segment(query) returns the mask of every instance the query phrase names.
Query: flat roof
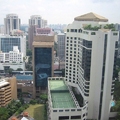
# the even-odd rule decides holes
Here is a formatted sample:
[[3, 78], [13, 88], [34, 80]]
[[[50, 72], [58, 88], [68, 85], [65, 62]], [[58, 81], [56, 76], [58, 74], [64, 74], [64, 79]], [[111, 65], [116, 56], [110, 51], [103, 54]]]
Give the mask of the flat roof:
[[2, 87], [9, 84], [10, 83], [4, 80], [2, 81], [0, 81], [0, 87]]
[[76, 106], [69, 91], [67, 86], [64, 82], [64, 80], [49, 80], [49, 84], [51, 93], [52, 103], [52, 107], [55, 108], [76, 108]]
[[40, 46], [38, 45], [43, 46], [47, 46], [45, 45], [49, 46], [53, 46], [54, 44], [54, 42], [39, 42], [33, 41], [33, 46]]
[[16, 79], [19, 80], [31, 80], [32, 82], [33, 78], [33, 75], [16, 75]]
[[50, 90], [68, 90], [68, 89], [63, 80], [53, 80], [49, 81]]

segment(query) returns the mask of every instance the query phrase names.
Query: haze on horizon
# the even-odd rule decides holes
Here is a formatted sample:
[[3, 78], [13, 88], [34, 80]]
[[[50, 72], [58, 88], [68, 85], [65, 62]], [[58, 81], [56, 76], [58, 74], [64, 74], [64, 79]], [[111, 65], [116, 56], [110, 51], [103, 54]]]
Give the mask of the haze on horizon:
[[28, 19], [29, 19], [31, 15], [41, 15], [44, 20], [45, 18], [48, 22], [48, 24], [67, 24], [72, 23], [75, 17], [84, 14], [91, 12], [93, 12], [100, 15], [105, 17], [109, 19], [109, 23], [120, 23], [120, 16], [119, 12], [120, 8], [120, 0], [0, 0], [0, 12], [1, 10], [0, 17], [0, 24], [4, 24], [4, 19], [8, 13], [9, 14], [14, 13], [18, 15], [21, 20], [21, 24], [28, 24]]

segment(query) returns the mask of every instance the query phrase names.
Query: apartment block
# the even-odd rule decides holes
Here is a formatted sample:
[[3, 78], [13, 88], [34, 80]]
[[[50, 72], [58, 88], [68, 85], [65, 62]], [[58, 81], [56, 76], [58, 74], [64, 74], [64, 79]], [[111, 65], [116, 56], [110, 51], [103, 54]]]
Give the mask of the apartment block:
[[16, 79], [17, 78], [14, 77], [10, 78], [0, 79], [0, 108], [2, 106], [6, 106], [7, 104], [11, 102], [11, 100], [14, 100], [12, 99], [16, 100], [17, 98], [17, 84]]
[[10, 32], [14, 29], [20, 29], [21, 22], [19, 18], [18, 19], [18, 15], [14, 14], [7, 14], [5, 19], [4, 17], [4, 24], [5, 34], [10, 34]]

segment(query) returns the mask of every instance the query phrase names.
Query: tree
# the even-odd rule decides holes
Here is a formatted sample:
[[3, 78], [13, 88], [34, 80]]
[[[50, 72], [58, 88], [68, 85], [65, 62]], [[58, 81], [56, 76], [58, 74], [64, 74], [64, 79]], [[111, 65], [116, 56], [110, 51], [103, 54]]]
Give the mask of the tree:
[[0, 107], [0, 120], [6, 120], [10, 117], [9, 116], [8, 112], [6, 108]]
[[31, 55], [28, 59], [28, 63], [31, 64], [32, 62], [32, 57]]
[[32, 50], [28, 49], [27, 48], [26, 55], [28, 56], [32, 56]]
[[11, 68], [9, 68], [8, 73], [11, 74], [12, 74], [12, 71], [15, 71]]
[[31, 99], [30, 104], [34, 104], [33, 105], [37, 103], [37, 101], [36, 100], [32, 100]]
[[23, 71], [23, 69], [21, 68], [17, 68], [16, 72], [17, 71]]
[[40, 99], [46, 102], [48, 99], [48, 98], [47, 94], [41, 94], [40, 97]]

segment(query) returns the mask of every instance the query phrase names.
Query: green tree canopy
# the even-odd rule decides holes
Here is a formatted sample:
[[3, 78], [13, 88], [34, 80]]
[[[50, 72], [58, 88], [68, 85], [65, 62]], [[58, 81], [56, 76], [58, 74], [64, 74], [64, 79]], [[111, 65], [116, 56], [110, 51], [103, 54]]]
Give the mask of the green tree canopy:
[[28, 56], [32, 56], [32, 50], [31, 49], [27, 49], [26, 52], [27, 57]]
[[23, 69], [21, 68], [17, 68], [17, 71], [23, 71]]
[[49, 100], [48, 99], [48, 95], [46, 94], [42, 94], [40, 95], [40, 99], [41, 99], [45, 101]]

